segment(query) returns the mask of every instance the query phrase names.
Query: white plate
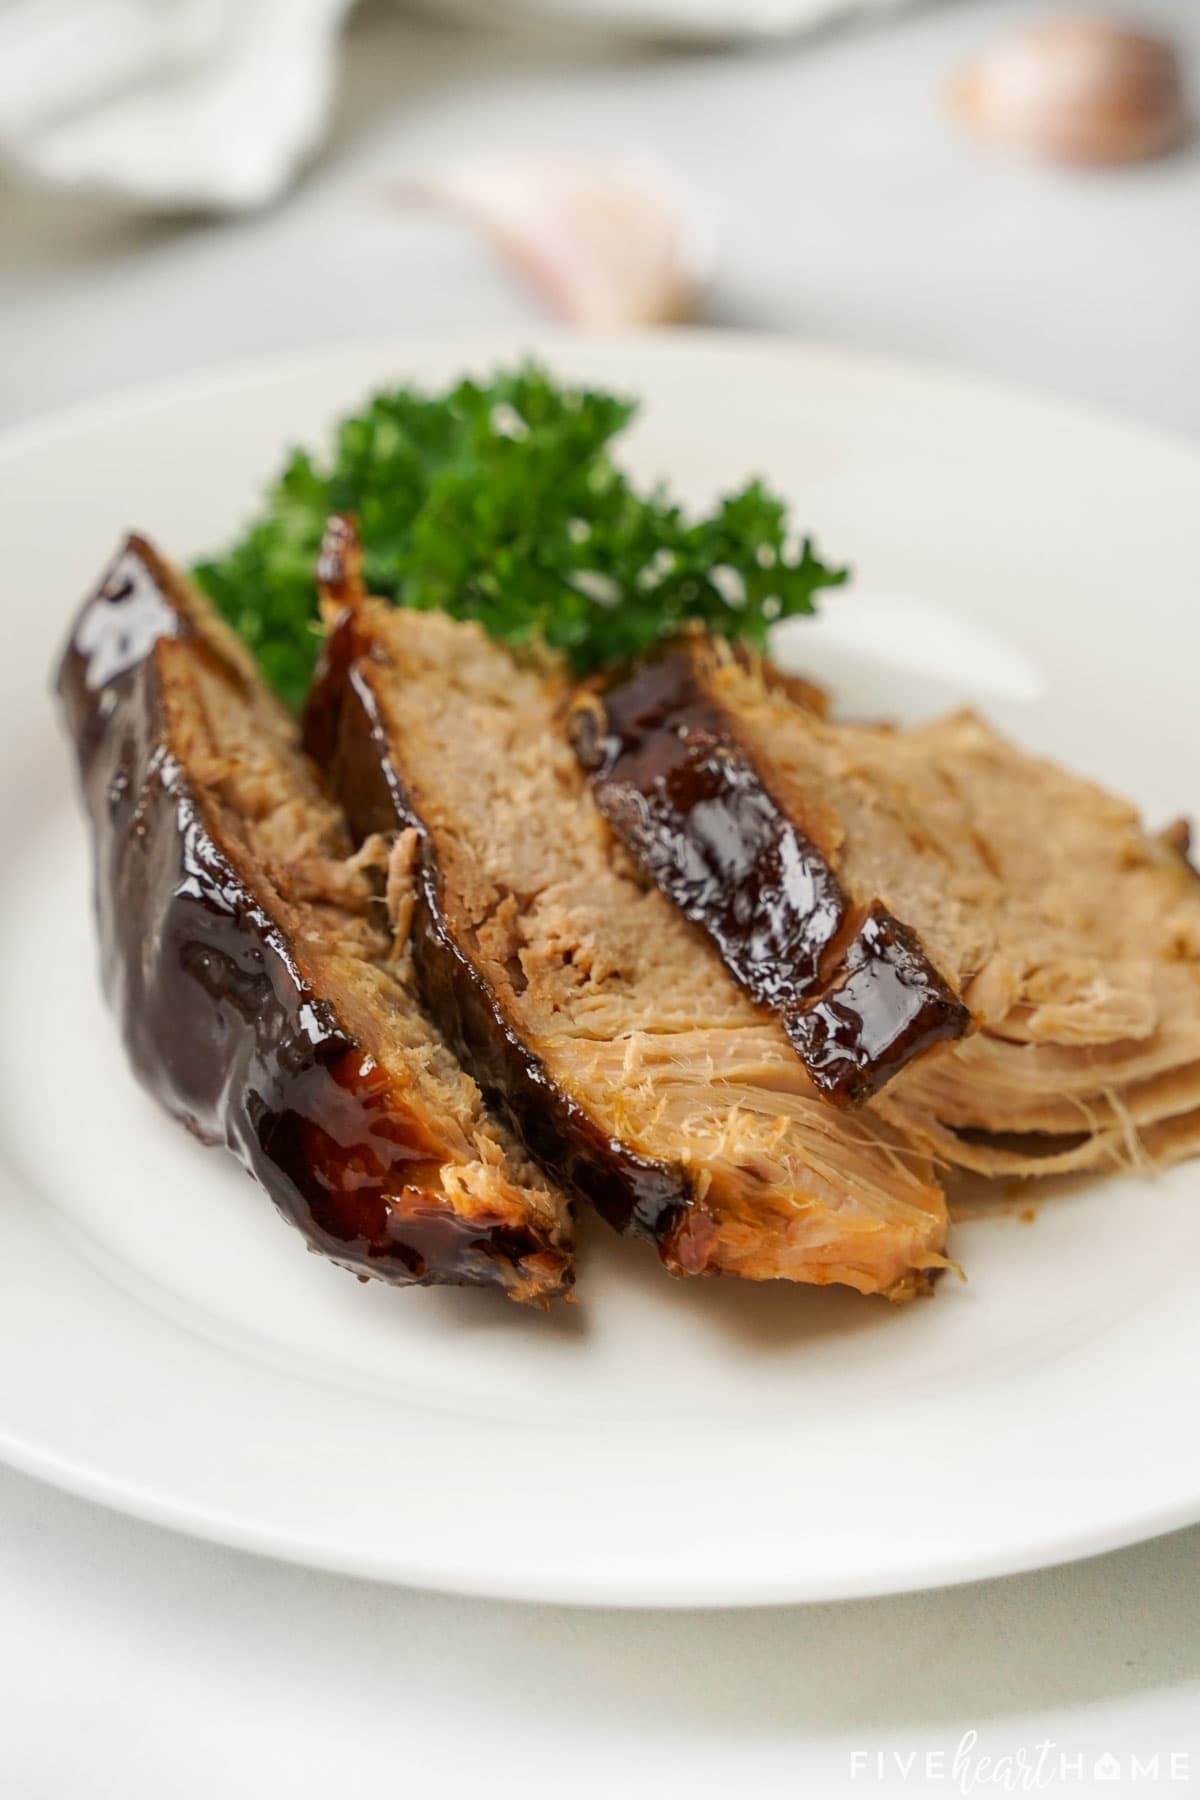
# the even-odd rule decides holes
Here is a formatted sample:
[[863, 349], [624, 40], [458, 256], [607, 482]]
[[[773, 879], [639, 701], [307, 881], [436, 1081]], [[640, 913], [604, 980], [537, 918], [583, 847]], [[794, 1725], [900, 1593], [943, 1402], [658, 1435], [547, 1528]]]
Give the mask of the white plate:
[[[182, 559], [222, 542], [287, 444], [311, 437], [379, 382], [485, 368], [528, 344], [473, 342], [325, 352], [125, 397], [11, 436], [0, 452], [5, 588], [0, 896], [0, 1453], [44, 1478], [160, 1523], [305, 1562], [449, 1590], [586, 1603], [715, 1604], [856, 1596], [985, 1576], [1084, 1555], [1200, 1519], [1199, 1168], [1154, 1181], [1100, 1180], [1047, 1193], [1032, 1225], [1012, 1205], [959, 1226], [953, 1243], [971, 1278], [905, 1310], [829, 1292], [666, 1281], [650, 1251], [585, 1225], [579, 1308], [539, 1317], [485, 1294], [367, 1288], [309, 1255], [235, 1167], [161, 1118], [129, 1077], [96, 991], [85, 841], [47, 683], [68, 617], [126, 526], [137, 525]], [[792, 648], [859, 706], [912, 715], [971, 697], [1023, 739], [1131, 792], [1159, 822], [1188, 807], [1197, 790], [1194, 671], [1200, 646], [1200, 453], [1188, 445], [979, 384], [809, 347], [690, 333], [541, 345], [562, 371], [643, 392], [649, 405], [630, 454], [697, 497], [759, 469], [788, 491], [828, 552], [854, 559], [862, 592], [830, 600], [824, 625], [795, 627]]]

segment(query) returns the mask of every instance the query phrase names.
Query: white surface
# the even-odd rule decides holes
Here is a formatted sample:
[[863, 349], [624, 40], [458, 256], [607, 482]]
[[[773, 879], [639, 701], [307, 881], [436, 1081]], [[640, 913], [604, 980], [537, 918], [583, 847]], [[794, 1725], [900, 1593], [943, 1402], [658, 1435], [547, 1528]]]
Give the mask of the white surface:
[[[822, 680], [832, 650], [845, 703], [915, 716], [984, 692], [1000, 725], [1132, 795], [1153, 820], [1177, 815], [1191, 745], [1197, 637], [1186, 602], [1200, 586], [1200, 450], [1070, 409], [847, 354], [698, 331], [603, 340], [513, 337], [332, 352], [166, 387], [0, 443], [0, 535], [13, 588], [46, 597], [11, 622], [0, 709], [27, 759], [0, 783], [0, 836], [13, 847], [0, 883], [0, 1154], [14, 1172], [0, 1187], [0, 1455], [76, 1490], [215, 1538], [338, 1569], [505, 1598], [695, 1605], [857, 1597], [1039, 1566], [1200, 1520], [1200, 1439], [1174, 1422], [1200, 1415], [1200, 1335], [1192, 1273], [1200, 1257], [1200, 1167], [1041, 1191], [1036, 1232], [1002, 1209], [957, 1228], [950, 1246], [970, 1281], [943, 1281], [935, 1303], [894, 1310], [838, 1292], [663, 1282], [650, 1251], [586, 1232], [578, 1310], [542, 1319], [470, 1293], [394, 1295], [303, 1255], [234, 1169], [155, 1116], [124, 1067], [95, 990], [87, 857], [57, 733], [30, 671], [49, 668], [73, 608], [107, 563], [114, 527], [137, 497], [137, 524], [185, 560], [228, 538], [261, 474], [366, 393], [401, 379], [431, 386], [539, 351], [562, 377], [642, 394], [646, 412], [624, 455], [647, 484], [665, 473], [695, 502], [765, 469], [838, 556], [851, 550], [860, 579], [900, 590], [891, 616], [852, 593], [828, 604], [840, 632], [788, 628], [799, 664]], [[51, 1157], [64, 1102], [51, 1070], [71, 1019], [72, 1131]], [[73, 532], [46, 531], [46, 495], [66, 497]], [[1125, 729], [1112, 733], [1111, 693], [1120, 686]], [[912, 669], [920, 632], [941, 648]], [[1001, 696], [1015, 668], [1028, 679], [1015, 701]], [[488, 1470], [486, 1519], [479, 1521], [478, 1471]], [[861, 604], [866, 646], [847, 653]]]
[[[16, 169], [38, 179], [122, 196], [134, 204], [161, 209], [253, 209], [274, 200], [290, 185], [324, 134], [341, 56], [341, 26], [353, 0], [26, 0], [0, 12], [0, 149]], [[442, 0], [441, 11], [492, 24], [508, 19], [518, 31], [571, 26], [685, 41], [780, 35], [826, 22], [835, 15], [901, 4], [899, 0], [483, 0]]]
[[[1165, 1762], [1181, 1745], [1200, 1757], [1200, 1533], [1190, 1532], [1067, 1571], [891, 1601], [745, 1615], [595, 1615], [436, 1599], [290, 1570], [139, 1527], [0, 1470], [0, 1777], [16, 1796], [212, 1796], [516, 1792], [593, 1794], [922, 1792], [921, 1775], [850, 1778], [850, 1751], [953, 1750], [964, 1730], [979, 1731], [978, 1752], [1011, 1753], [1050, 1737], [1071, 1756], [1160, 1752]], [[408, 157], [466, 145], [648, 140], [717, 197], [725, 225], [716, 314], [964, 364], [1200, 431], [1200, 249], [1197, 157], [1099, 183], [1044, 176], [967, 149], [941, 123], [932, 100], [960, 55], [1030, 6], [965, 2], [799, 51], [736, 59], [627, 60], [604, 52], [580, 68], [549, 42], [521, 69], [495, 45], [472, 49], [378, 16], [355, 35], [334, 155], [288, 208], [248, 229], [155, 231], [78, 204], [0, 192], [0, 410], [12, 420], [134, 379], [278, 347], [527, 318], [520, 298], [465, 234], [430, 220], [393, 220], [377, 206], [378, 184]], [[1200, 49], [1200, 16], [1190, 0], [1139, 5]]]
[[[68, 196], [0, 189], [0, 414], [5, 422], [145, 378], [291, 347], [520, 323], [533, 316], [518, 287], [461, 223], [391, 208], [385, 196], [396, 178], [443, 155], [500, 148], [647, 149], [675, 167], [715, 210], [718, 262], [709, 315], [719, 324], [783, 330], [975, 369], [1177, 427], [1200, 431], [1200, 152], [1103, 176], [1043, 171], [964, 141], [939, 106], [946, 80], [965, 56], [1045, 0], [949, 0], [797, 47], [778, 45], [738, 55], [661, 55], [594, 47], [586, 54], [545, 31], [520, 53], [508, 40], [462, 38], [368, 11], [352, 35], [331, 154], [291, 202], [253, 221], [173, 229]], [[1192, 0], [1132, 0], [1140, 16], [1165, 21], [1190, 51], [1189, 71], [1200, 98], [1200, 7]]]
[[38, 180], [121, 194], [149, 208], [251, 208], [275, 199], [295, 175], [326, 124], [337, 68], [339, 30], [350, 0], [25, 0], [15, 8], [0, 9], [0, 148], [17, 170]]
[[[569, 1796], [582, 1800], [827, 1800], [892, 1792], [932, 1800], [962, 1792], [954, 1783], [851, 1774], [854, 1751], [952, 1756], [966, 1731], [978, 1732], [975, 1756], [1012, 1754], [1050, 1739], [1070, 1759], [1117, 1755], [1189, 1753], [1193, 1784], [1200, 1758], [1194, 1678], [1200, 1655], [1200, 1568], [1182, 1540], [1132, 1551], [1047, 1575], [884, 1601], [739, 1614], [607, 1614], [437, 1598], [300, 1571], [167, 1536], [0, 1471], [6, 1547], [4, 1701], [0, 1713], [0, 1764], [14, 1800], [338, 1800]], [[1184, 1795], [1164, 1777], [1157, 1783], [1094, 1790], [1089, 1780], [1055, 1781], [1050, 1795]]]

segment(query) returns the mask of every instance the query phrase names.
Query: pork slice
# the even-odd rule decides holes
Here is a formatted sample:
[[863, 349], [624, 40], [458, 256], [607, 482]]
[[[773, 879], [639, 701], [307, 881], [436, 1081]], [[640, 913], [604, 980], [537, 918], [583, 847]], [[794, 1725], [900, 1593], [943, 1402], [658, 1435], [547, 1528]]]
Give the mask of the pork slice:
[[[975, 1108], [956, 1106], [954, 1092], [909, 1098], [894, 1104], [889, 1097], [886, 1110], [903, 1132], [926, 1145], [944, 1161], [984, 1175], [1013, 1177], [1116, 1168], [1147, 1170], [1156, 1164], [1156, 1143], [1180, 1144], [1180, 1133], [1189, 1131], [1200, 1119], [1200, 1064], [1190, 1064], [1126, 1086], [1068, 1101], [1027, 1102], [1005, 1129], [986, 1129], [970, 1123], [948, 1124], [955, 1113], [971, 1115]], [[976, 1069], [964, 1075], [962, 1092], [988, 1074]], [[1191, 1152], [1177, 1149], [1171, 1161]]]
[[[1127, 803], [1092, 783], [1017, 749], [972, 712], [962, 712], [912, 730], [829, 722], [756, 678], [753, 669], [730, 660], [719, 671], [723, 697], [752, 756], [764, 766], [784, 805], [820, 820], [838, 876], [851, 892], [872, 892], [915, 933], [979, 1021], [978, 1033], [907, 1068], [876, 1101], [876, 1109], [939, 1156], [985, 1172], [1019, 1174], [1148, 1160], [1168, 1137], [1154, 1128], [1196, 1106], [1195, 1068], [1200, 1062], [1200, 883], [1186, 858], [1186, 837], [1150, 835]], [[1169, 1136], [1174, 1156], [1186, 1132]]]
[[817, 1096], [780, 1025], [731, 981], [718, 956], [661, 895], [635, 878], [595, 808], [563, 731], [570, 682], [558, 664], [514, 656], [475, 626], [370, 601], [346, 577], [344, 531], [322, 566], [327, 592], [348, 604], [332, 634], [310, 708], [307, 740], [329, 770], [357, 834], [417, 832], [419, 885], [410, 943], [425, 998], [491, 1101], [503, 1106], [544, 1168], [574, 1183], [618, 1229], [653, 1239], [671, 1271], [830, 1283], [907, 1298], [944, 1264], [945, 1206], [927, 1156], [881, 1119], [839, 1116]]
[[754, 654], [694, 631], [628, 671], [585, 688], [573, 702], [569, 728], [597, 805], [643, 873], [711, 939], [731, 973], [755, 1000], [777, 1012], [816, 1088], [835, 1104], [859, 1104], [932, 1047], [967, 1035], [973, 1024], [970, 1010], [934, 963], [916, 933], [882, 903], [872, 886], [848, 883], [838, 865], [842, 839], [836, 792], [818, 792], [814, 783], [775, 782], [770, 751], [754, 715], [774, 708], [817, 716], [807, 695], [784, 683]]
[[137, 1075], [158, 1100], [206, 1142], [226, 1144], [315, 1248], [357, 1272], [400, 1284], [444, 1282], [495, 1285], [515, 1299], [540, 1303], [569, 1289], [573, 1278], [569, 1203], [485, 1109], [479, 1091], [423, 1012], [385, 910], [388, 851], [380, 841], [354, 853], [344, 821], [299, 746], [296, 727], [260, 683], [245, 649], [143, 539], [131, 538], [79, 615], [61, 665], [60, 690], [78, 750], [83, 789], [94, 832], [96, 894], [104, 983]]

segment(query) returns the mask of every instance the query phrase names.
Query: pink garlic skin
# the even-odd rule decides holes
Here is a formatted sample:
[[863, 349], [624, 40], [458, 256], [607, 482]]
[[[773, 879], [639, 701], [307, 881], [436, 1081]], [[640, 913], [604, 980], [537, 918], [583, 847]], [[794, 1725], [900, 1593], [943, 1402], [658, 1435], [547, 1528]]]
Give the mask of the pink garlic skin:
[[512, 155], [454, 158], [403, 189], [408, 198], [446, 207], [476, 225], [492, 241], [554, 314], [585, 328], [605, 329], [686, 321], [694, 317], [709, 270], [709, 256], [693, 209], [660, 172], [635, 163], [615, 160]]
[[1150, 159], [1176, 149], [1188, 135], [1188, 114], [1181, 68], [1172, 45], [1127, 23], [1104, 15], [1072, 13], [1050, 16], [998, 43], [960, 73], [951, 88], [951, 107], [966, 126], [977, 134], [1046, 160], [1079, 165], [1112, 165]]

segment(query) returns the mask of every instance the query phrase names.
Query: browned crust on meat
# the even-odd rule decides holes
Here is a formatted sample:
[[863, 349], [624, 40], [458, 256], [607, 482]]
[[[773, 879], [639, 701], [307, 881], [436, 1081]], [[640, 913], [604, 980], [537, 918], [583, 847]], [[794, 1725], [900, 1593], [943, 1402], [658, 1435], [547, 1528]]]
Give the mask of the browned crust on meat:
[[573, 1267], [565, 1238], [517, 1205], [470, 1210], [447, 1195], [440, 1177], [455, 1155], [436, 1119], [398, 1085], [343, 1015], [338, 995], [324, 990], [319, 957], [289, 935], [274, 895], [255, 879], [189, 762], [189, 745], [173, 716], [172, 683], [197, 661], [217, 670], [224, 681], [258, 687], [245, 650], [143, 539], [130, 538], [76, 621], [60, 667], [59, 690], [78, 752], [82, 787], [94, 830], [95, 888], [103, 980], [135, 1072], [154, 1097], [205, 1142], [227, 1144], [314, 1248], [356, 1272], [404, 1285], [446, 1282], [502, 1286], [513, 1298], [540, 1301], [570, 1288]]

